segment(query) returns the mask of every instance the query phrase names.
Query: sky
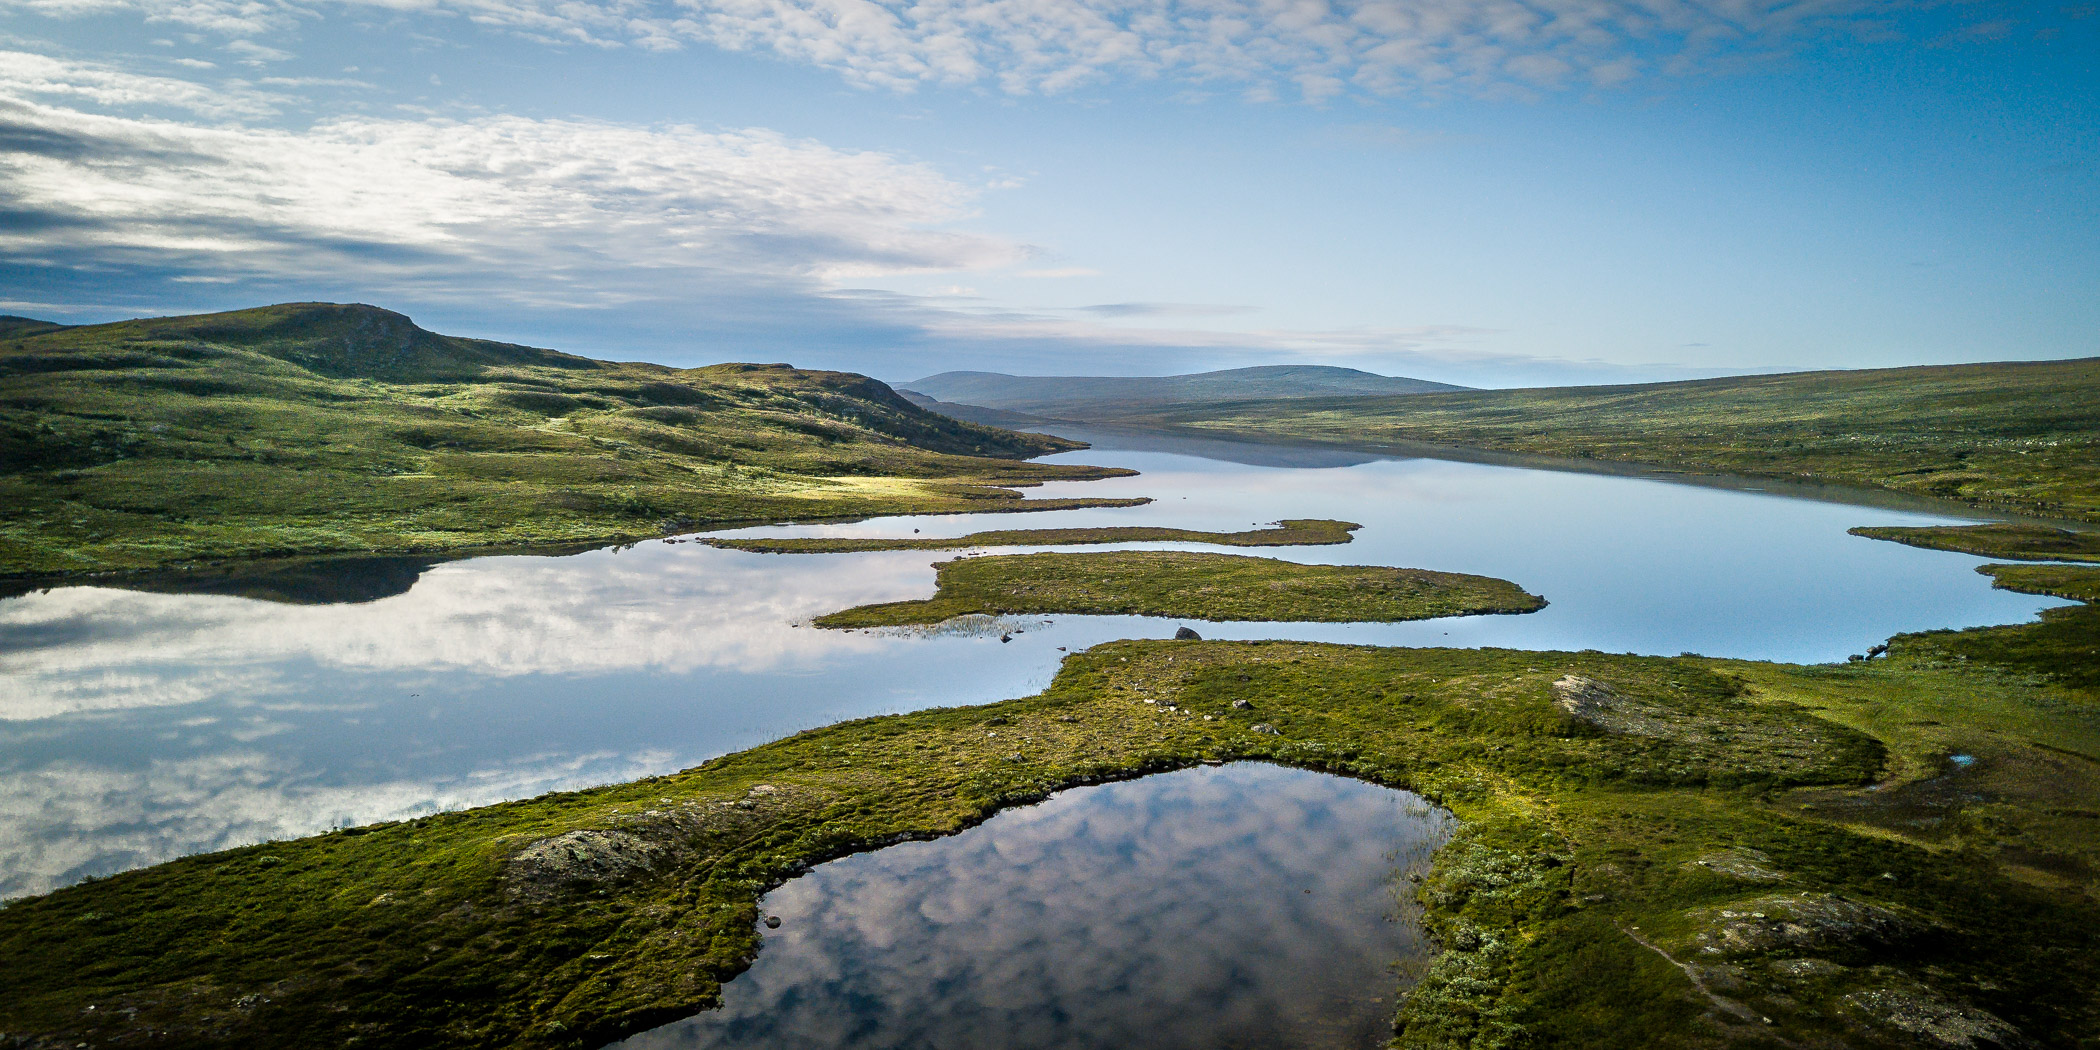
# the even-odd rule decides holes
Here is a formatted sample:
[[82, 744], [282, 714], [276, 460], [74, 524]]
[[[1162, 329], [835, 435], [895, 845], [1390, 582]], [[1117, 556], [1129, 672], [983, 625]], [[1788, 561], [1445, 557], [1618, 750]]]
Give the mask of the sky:
[[680, 366], [748, 359], [856, 371], [898, 382], [953, 368], [1033, 374], [1166, 374], [1258, 364], [1321, 363], [1477, 386], [1626, 382], [1780, 370], [2100, 355], [2100, 4], [1872, 0], [0, 0], [0, 311], [73, 323], [313, 300], [385, 305], [434, 330]]

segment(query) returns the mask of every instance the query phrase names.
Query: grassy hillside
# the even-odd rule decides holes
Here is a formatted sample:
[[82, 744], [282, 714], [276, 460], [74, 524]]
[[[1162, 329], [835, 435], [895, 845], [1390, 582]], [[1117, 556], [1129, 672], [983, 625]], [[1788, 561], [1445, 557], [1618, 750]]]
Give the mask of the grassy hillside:
[[432, 334], [400, 315], [368, 306], [296, 304], [227, 313], [65, 328], [12, 319], [0, 325], [0, 576], [164, 567], [198, 559], [335, 552], [438, 552], [501, 544], [618, 540], [726, 522], [1023, 507], [1011, 486], [1129, 472], [1020, 462], [1077, 443], [973, 425], [923, 411], [866, 376], [743, 363], [691, 369], [592, 360], [547, 350]]
[[1866, 486], [2005, 509], [2100, 522], [2100, 359], [1786, 374], [1645, 385], [1434, 393], [1392, 398], [1346, 398], [1164, 407], [1119, 415], [1119, 421], [1244, 436], [1320, 440], [1348, 444], [1409, 442]]
[[1172, 404], [1189, 404], [1244, 400], [1379, 395], [1389, 396], [1465, 389], [1455, 386], [1401, 377], [1389, 377], [1353, 369], [1311, 364], [1250, 367], [1176, 376], [1148, 377], [1016, 376], [997, 373], [964, 371], [942, 373], [905, 384], [910, 390], [963, 408], [974, 407], [1049, 417], [1090, 420]]

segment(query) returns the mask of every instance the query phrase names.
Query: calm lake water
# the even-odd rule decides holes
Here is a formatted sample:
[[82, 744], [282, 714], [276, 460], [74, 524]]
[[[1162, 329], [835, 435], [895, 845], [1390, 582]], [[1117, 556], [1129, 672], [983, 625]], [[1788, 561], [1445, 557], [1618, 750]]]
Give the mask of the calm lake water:
[[[848, 605], [928, 596], [941, 552], [768, 556], [654, 542], [563, 557], [503, 556], [418, 567], [345, 570], [336, 594], [399, 592], [364, 602], [296, 605], [226, 596], [72, 587], [0, 600], [0, 897], [21, 895], [189, 853], [666, 772], [809, 727], [866, 715], [1025, 696], [1047, 683], [1063, 653], [1114, 638], [1171, 635], [1177, 622], [1115, 616], [1023, 621], [1012, 644], [971, 632], [826, 632], [802, 622]], [[1142, 523], [1231, 530], [1284, 517], [1337, 517], [1366, 525], [1348, 546], [1244, 551], [1303, 561], [1412, 566], [1506, 577], [1552, 601], [1541, 613], [1386, 625], [1194, 624], [1207, 637], [1709, 654], [1805, 661], [1839, 660], [1899, 631], [2021, 621], [2057, 600], [1991, 590], [1973, 558], [1846, 536], [1850, 525], [1935, 523], [1956, 518], [1647, 480], [1467, 463], [1220, 444], [1164, 450], [1118, 435], [1099, 435], [1099, 446], [1068, 458], [1138, 468], [1142, 477], [1047, 486], [1033, 494], [1153, 495], [1141, 509], [890, 519], [847, 525], [746, 530], [782, 534], [956, 534], [988, 528]]]
[[1425, 862], [1450, 831], [1450, 820], [1412, 795], [1329, 775], [1247, 762], [1064, 792], [1039, 805], [1008, 811], [952, 838], [900, 845], [824, 864], [766, 896], [761, 909], [780, 918], [752, 968], [725, 986], [722, 1008], [617, 1043], [624, 1050], [975, 1050], [1366, 1048], [1387, 1040], [1401, 975], [1391, 965], [1427, 955], [1418, 927], [1401, 910], [1402, 873]]

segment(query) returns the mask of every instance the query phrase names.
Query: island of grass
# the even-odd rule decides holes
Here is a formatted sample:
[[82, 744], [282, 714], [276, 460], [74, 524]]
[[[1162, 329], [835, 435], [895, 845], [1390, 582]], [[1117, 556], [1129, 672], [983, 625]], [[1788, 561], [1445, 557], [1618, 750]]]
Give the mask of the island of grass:
[[1265, 528], [1227, 533], [1162, 527], [1136, 526], [981, 531], [958, 537], [895, 537], [709, 538], [703, 541], [720, 548], [767, 553], [836, 553], [891, 550], [939, 550], [1002, 546], [1046, 546], [1102, 544], [1132, 542], [1183, 542], [1245, 547], [1342, 544], [1352, 541], [1351, 533], [1361, 528], [1359, 524], [1328, 519], [1287, 519]]
[[1142, 503], [1142, 499], [1022, 499], [1016, 487], [1134, 473], [1025, 459], [1084, 446], [1048, 435], [1015, 433], [932, 415], [866, 376], [743, 363], [689, 369], [594, 360], [542, 349], [432, 334], [398, 314], [368, 306], [295, 304], [218, 314], [73, 327], [22, 323], [0, 326], [0, 577], [45, 577], [187, 566], [203, 559], [459, 552], [498, 546], [605, 543], [724, 525], [914, 513], [1047, 510]]
[[1993, 523], [1979, 525], [1911, 527], [1858, 527], [1848, 530], [1852, 535], [1897, 542], [1917, 547], [1997, 558], [2042, 561], [2100, 562], [2100, 533], [2073, 531], [2029, 523]]
[[1391, 622], [1435, 617], [1536, 611], [1547, 602], [1507, 581], [1475, 575], [1372, 566], [1309, 565], [1247, 556], [1173, 551], [1122, 551], [1099, 553], [1047, 553], [966, 558], [937, 563], [937, 594], [931, 599], [860, 606], [815, 619], [816, 627], [843, 628], [934, 624], [958, 616], [977, 614], [1072, 614], [1139, 615], [1214, 621]]
[[[760, 894], [820, 861], [900, 841], [948, 834], [1062, 788], [1224, 760], [1275, 761], [1416, 791], [1463, 821], [1416, 892], [1441, 953], [1401, 1002], [1397, 1047], [2084, 1046], [2100, 1038], [2100, 695], [2071, 676], [2046, 680], [1991, 664], [1988, 650], [1953, 661], [1946, 644], [1975, 632], [1896, 637], [1887, 659], [1821, 666], [1568, 652], [1383, 648], [1276, 642], [1117, 641], [1070, 656], [1042, 694], [995, 704], [864, 719], [804, 733], [669, 776], [188, 858], [89, 882], [0, 908], [0, 1031], [23, 1046], [584, 1048], [709, 1007], [761, 949]], [[2063, 668], [2095, 667], [2092, 652], [2064, 650]]]

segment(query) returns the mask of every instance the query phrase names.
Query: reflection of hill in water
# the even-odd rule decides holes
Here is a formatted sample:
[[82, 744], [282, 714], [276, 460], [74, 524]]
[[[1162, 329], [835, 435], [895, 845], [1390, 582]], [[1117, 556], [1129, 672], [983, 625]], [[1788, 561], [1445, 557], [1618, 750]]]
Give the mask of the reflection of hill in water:
[[318, 605], [368, 602], [406, 593], [426, 570], [445, 559], [426, 557], [375, 557], [275, 560], [221, 565], [180, 572], [74, 578], [52, 581], [8, 581], [0, 584], [0, 598], [61, 586], [95, 586], [156, 593], [230, 596], [297, 605]]

